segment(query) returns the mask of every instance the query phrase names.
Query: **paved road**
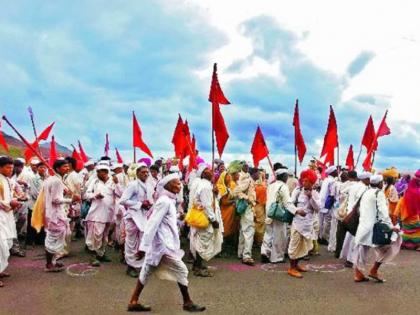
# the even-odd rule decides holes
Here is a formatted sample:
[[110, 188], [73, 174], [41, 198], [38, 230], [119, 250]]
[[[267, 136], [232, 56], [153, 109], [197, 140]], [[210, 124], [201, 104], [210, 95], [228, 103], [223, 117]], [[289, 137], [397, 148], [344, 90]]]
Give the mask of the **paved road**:
[[[420, 314], [420, 252], [402, 251], [395, 263], [383, 267], [383, 272], [389, 282], [382, 284], [371, 283], [357, 284], [352, 282], [352, 272], [327, 253], [313, 259], [308, 263], [313, 271], [307, 274], [304, 279], [293, 279], [285, 273], [287, 265], [258, 265], [254, 267], [243, 266], [235, 259], [216, 259], [210, 263], [216, 274], [213, 278], [196, 278], [190, 274], [190, 286], [193, 300], [208, 307], [205, 314], [388, 314]], [[59, 274], [51, 274], [43, 272], [44, 260], [41, 247], [28, 252], [27, 258], [12, 258], [9, 270], [13, 276], [5, 281], [6, 287], [0, 290], [0, 314], [29, 314], [33, 315], [66, 314], [97, 314], [104, 315], [126, 314], [125, 308], [136, 280], [125, 276], [125, 266], [119, 264], [117, 254], [110, 250], [114, 263], [104, 265], [92, 271], [87, 266], [88, 256], [84, 253], [82, 243], [72, 243], [73, 256], [64, 260], [69, 270]], [[144, 292], [144, 301], [153, 307], [153, 314], [184, 314], [181, 309], [181, 299], [176, 284], [152, 277]]]

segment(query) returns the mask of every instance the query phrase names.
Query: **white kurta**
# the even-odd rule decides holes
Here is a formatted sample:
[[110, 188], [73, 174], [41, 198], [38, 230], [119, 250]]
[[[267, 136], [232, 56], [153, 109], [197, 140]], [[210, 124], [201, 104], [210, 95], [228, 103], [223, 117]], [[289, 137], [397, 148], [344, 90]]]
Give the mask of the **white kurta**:
[[9, 251], [13, 244], [13, 239], [17, 237], [15, 220], [14, 218], [13, 211], [11, 211], [10, 203], [12, 199], [12, 192], [11, 187], [10, 180], [1, 174], [0, 175], [0, 190], [3, 194], [0, 194], [0, 273], [6, 269], [8, 265], [8, 259], [10, 255]]
[[[210, 222], [216, 221], [219, 222], [219, 229], [214, 229], [211, 224], [206, 229], [198, 229], [191, 226], [190, 235], [190, 245], [191, 253], [196, 257], [197, 252], [204, 260], [208, 261], [219, 253], [221, 252], [223, 240], [223, 223], [218, 202], [214, 199], [213, 188], [211, 182], [203, 178], [198, 185], [193, 198], [193, 204], [203, 209]], [[214, 203], [214, 210], [213, 211], [213, 205]]]
[[[92, 202], [88, 213], [86, 217], [86, 221], [90, 221], [104, 223], [108, 223], [113, 221], [115, 205], [115, 194], [116, 186], [110, 177], [106, 183], [98, 179], [92, 182], [86, 193], [86, 198]], [[101, 194], [105, 198], [99, 199], [95, 198], [97, 194]]]

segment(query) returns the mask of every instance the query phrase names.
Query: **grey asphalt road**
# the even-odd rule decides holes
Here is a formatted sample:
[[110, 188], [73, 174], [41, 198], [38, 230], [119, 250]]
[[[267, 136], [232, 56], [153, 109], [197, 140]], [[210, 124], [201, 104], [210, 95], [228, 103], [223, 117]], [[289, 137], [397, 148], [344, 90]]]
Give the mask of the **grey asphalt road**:
[[[237, 259], [214, 259], [209, 265], [216, 275], [212, 278], [197, 278], [190, 274], [190, 290], [194, 301], [207, 307], [205, 314], [389, 314], [420, 314], [420, 252], [402, 251], [394, 263], [384, 266], [382, 272], [388, 281], [384, 284], [369, 283], [357, 284], [352, 281], [352, 271], [344, 268], [341, 262], [335, 259], [323, 249], [322, 255], [313, 258], [307, 263], [312, 271], [306, 274], [303, 279], [293, 279], [285, 273], [287, 265], [259, 265], [252, 267], [241, 265]], [[87, 264], [89, 257], [84, 251], [82, 242], [71, 243], [72, 256], [64, 260], [67, 270], [57, 275], [43, 272], [44, 260], [42, 246], [29, 251], [26, 258], [11, 257], [9, 271], [13, 277], [4, 280], [6, 286], [0, 289], [0, 314], [44, 315], [55, 314], [98, 314], [102, 315], [127, 314], [125, 309], [136, 280], [125, 275], [125, 266], [119, 263], [117, 253], [110, 248], [109, 252], [114, 261], [93, 270]], [[145, 289], [142, 301], [153, 306], [152, 314], [186, 314], [182, 311], [181, 298], [175, 283], [160, 280], [153, 276]]]

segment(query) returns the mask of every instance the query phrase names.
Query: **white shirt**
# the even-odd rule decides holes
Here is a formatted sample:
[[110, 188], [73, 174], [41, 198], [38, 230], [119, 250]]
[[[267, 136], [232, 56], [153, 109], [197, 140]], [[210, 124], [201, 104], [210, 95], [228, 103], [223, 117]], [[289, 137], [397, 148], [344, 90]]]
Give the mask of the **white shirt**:
[[13, 239], [17, 237], [15, 221], [13, 211], [7, 211], [11, 209], [10, 204], [12, 200], [12, 190], [11, 186], [10, 179], [6, 178], [4, 175], [0, 174], [0, 185], [2, 186], [2, 190], [3, 194], [0, 194], [0, 239]]
[[306, 195], [304, 189], [300, 187], [298, 187], [293, 191], [291, 199], [294, 201], [297, 201], [297, 208], [305, 211], [306, 215], [305, 217], [299, 215], [295, 215], [292, 223], [292, 227], [296, 229], [300, 234], [309, 239], [313, 239], [314, 235], [314, 219], [317, 213], [321, 209], [321, 204], [319, 194], [316, 190], [312, 190], [312, 194], [310, 198]]
[[72, 200], [68, 198], [64, 198], [64, 189], [66, 188], [59, 174], [50, 177], [44, 182], [45, 204], [45, 216], [48, 221], [55, 223], [59, 221], [68, 221], [65, 205], [71, 204]]
[[[113, 181], [111, 176], [106, 183], [98, 179], [92, 182], [88, 188], [86, 194], [86, 198], [92, 201], [91, 206], [88, 213], [86, 217], [86, 221], [91, 221], [105, 223], [112, 222], [114, 215], [116, 198], [115, 194], [116, 186]], [[99, 199], [94, 198], [100, 193], [105, 198]]]
[[337, 178], [330, 176], [326, 177], [322, 183], [322, 184], [320, 192], [321, 211], [322, 213], [326, 213], [330, 210], [325, 208], [325, 203], [329, 195], [330, 196], [334, 196], [336, 201], [338, 200], [339, 196], [339, 191], [337, 183]]

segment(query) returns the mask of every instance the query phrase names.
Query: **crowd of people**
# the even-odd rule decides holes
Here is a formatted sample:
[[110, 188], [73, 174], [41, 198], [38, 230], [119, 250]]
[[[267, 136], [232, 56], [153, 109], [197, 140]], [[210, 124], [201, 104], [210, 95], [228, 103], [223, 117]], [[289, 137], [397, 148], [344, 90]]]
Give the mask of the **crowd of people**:
[[[63, 258], [69, 255], [70, 242], [79, 238], [84, 240], [86, 251], [90, 253], [90, 264], [95, 267], [111, 261], [106, 251], [113, 247], [121, 252], [121, 262], [127, 265], [127, 275], [138, 279], [128, 306], [128, 311], [149, 311], [151, 307], [139, 302], [139, 297], [151, 274], [155, 273], [159, 278], [176, 281], [182, 294], [184, 311], [201, 312], [206, 308], [192, 302], [188, 289], [188, 270], [184, 262], [191, 262], [193, 275], [199, 277], [213, 277], [206, 263], [217, 256], [235, 256], [244, 264], [254, 266], [258, 257], [264, 263], [279, 264], [289, 262], [288, 275], [300, 279], [307, 270], [303, 262], [320, 253], [320, 246], [324, 246], [348, 267], [354, 269], [354, 282], [372, 281], [381, 282], [386, 281], [378, 271], [381, 265], [394, 259], [401, 247], [420, 251], [420, 170], [411, 175], [401, 175], [394, 167], [374, 174], [364, 171], [347, 170], [338, 166], [323, 168], [314, 160], [298, 177], [281, 163], [275, 163], [269, 171], [251, 167], [244, 161], [233, 161], [227, 165], [217, 158], [212, 166], [199, 159], [197, 169], [190, 172], [174, 159], [157, 159], [154, 164], [139, 162], [128, 165], [113, 162], [107, 157], [82, 163], [70, 157], [56, 160], [51, 168], [34, 156], [26, 165], [24, 160], [1, 156], [0, 161], [0, 288], [6, 284], [1, 280], [11, 275], [6, 271], [10, 254], [25, 258], [25, 252], [37, 244], [45, 247], [45, 272], [59, 272], [64, 269]], [[366, 270], [370, 251], [375, 254], [372, 268]], [[357, 217], [357, 228], [352, 230], [350, 220]], [[184, 237], [190, 246], [180, 246]], [[181, 248], [187, 249], [186, 256]]]

